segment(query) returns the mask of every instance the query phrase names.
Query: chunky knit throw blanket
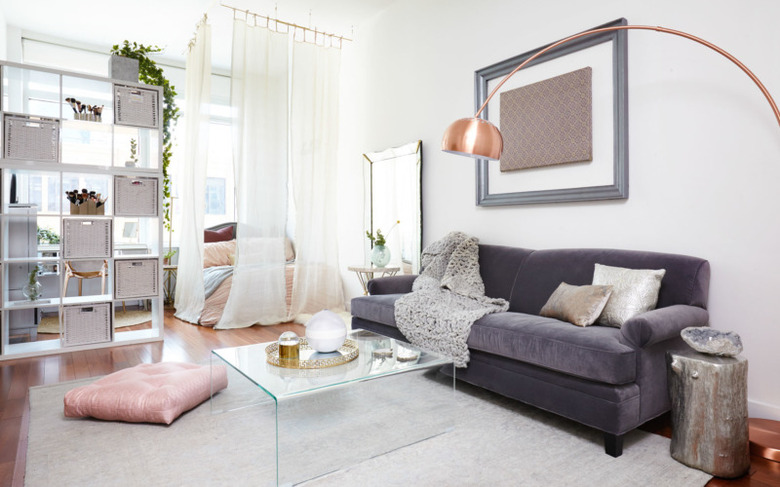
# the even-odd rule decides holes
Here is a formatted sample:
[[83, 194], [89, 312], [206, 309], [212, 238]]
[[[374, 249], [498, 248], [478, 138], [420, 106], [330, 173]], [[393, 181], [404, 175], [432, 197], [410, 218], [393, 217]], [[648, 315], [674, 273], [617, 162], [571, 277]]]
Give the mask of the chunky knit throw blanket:
[[478, 240], [461, 232], [452, 232], [442, 239], [429, 245], [423, 252], [421, 262], [423, 270], [413, 283], [413, 291], [397, 300], [394, 309], [397, 327], [412, 344], [452, 357], [457, 367], [465, 367], [470, 359], [467, 342], [473, 322], [488, 314], [508, 310], [508, 302], [502, 299], [485, 297], [484, 286], [479, 270]]

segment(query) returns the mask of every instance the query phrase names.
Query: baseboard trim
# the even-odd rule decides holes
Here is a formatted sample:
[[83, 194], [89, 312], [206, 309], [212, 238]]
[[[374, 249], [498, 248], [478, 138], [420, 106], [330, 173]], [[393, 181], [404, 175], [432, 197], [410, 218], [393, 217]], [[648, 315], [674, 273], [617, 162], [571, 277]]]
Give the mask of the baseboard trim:
[[760, 418], [776, 420], [780, 421], [780, 406], [775, 405], [753, 400], [748, 400], [748, 405], [749, 417], [756, 418]]

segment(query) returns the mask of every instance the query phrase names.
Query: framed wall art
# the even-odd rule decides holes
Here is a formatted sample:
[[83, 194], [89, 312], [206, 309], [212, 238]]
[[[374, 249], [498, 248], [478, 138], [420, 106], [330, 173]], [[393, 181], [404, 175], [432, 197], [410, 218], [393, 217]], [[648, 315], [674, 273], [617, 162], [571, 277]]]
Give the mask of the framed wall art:
[[[476, 160], [477, 206], [497, 206], [618, 199], [627, 199], [628, 192], [627, 36], [624, 30], [586, 36], [567, 43], [542, 55], [513, 76], [493, 98], [483, 112], [483, 116], [501, 129], [504, 139], [505, 150], [500, 161]], [[543, 46], [479, 70], [475, 74], [475, 104], [478, 109], [496, 85], [510, 72], [523, 61], [547, 46]], [[624, 18], [594, 28], [601, 28], [628, 24]]]

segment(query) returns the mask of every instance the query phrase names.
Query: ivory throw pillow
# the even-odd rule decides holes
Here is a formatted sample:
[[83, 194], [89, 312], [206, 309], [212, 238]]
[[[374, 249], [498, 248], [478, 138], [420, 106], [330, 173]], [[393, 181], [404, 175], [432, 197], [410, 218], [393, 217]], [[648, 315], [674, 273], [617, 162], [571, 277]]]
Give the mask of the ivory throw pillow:
[[562, 282], [550, 297], [540, 312], [541, 316], [554, 318], [569, 322], [575, 325], [583, 327], [592, 325], [599, 316], [607, 303], [612, 293], [612, 286], [604, 285], [595, 285], [575, 286]]
[[612, 295], [596, 323], [619, 328], [627, 321], [638, 314], [655, 309], [657, 302], [662, 280], [665, 274], [665, 269], [655, 270], [631, 269], [595, 264], [593, 285], [613, 285]]
[[235, 255], [236, 249], [236, 240], [231, 240], [229, 241], [206, 243], [204, 245], [204, 255], [203, 266], [204, 268], [216, 266], [221, 266], [232, 265], [230, 257], [231, 255]]

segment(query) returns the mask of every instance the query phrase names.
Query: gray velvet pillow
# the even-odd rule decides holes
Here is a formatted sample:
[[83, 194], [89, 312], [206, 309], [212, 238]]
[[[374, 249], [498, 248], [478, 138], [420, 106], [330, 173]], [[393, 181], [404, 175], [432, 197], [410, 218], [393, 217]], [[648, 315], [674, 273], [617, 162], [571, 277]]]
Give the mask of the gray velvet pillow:
[[597, 285], [575, 286], [562, 282], [550, 297], [540, 312], [541, 316], [554, 318], [569, 322], [575, 325], [583, 327], [592, 325], [600, 315], [608, 301], [612, 292], [612, 287], [605, 285]]
[[656, 308], [662, 279], [665, 274], [665, 269], [655, 270], [645, 270], [621, 268], [595, 264], [593, 285], [609, 285], [613, 287], [612, 295], [598, 319], [598, 324], [620, 328], [629, 319], [639, 314]]

